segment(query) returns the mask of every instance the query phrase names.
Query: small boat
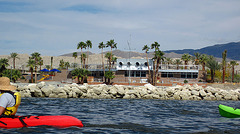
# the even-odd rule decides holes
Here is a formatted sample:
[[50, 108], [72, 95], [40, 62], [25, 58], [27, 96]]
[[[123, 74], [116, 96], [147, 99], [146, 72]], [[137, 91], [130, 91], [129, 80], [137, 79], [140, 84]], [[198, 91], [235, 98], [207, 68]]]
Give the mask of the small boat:
[[231, 107], [220, 104], [219, 107], [219, 112], [221, 116], [229, 118], [240, 118], [240, 109], [238, 109]]
[[36, 126], [49, 126], [61, 128], [65, 128], [74, 126], [77, 127], [83, 127], [83, 126], [82, 122], [78, 119], [74, 117], [70, 116], [62, 115], [48, 115], [44, 116], [22, 116], [4, 117], [0, 117], [0, 128], [5, 128], [9, 129], [14, 128], [31, 127]]

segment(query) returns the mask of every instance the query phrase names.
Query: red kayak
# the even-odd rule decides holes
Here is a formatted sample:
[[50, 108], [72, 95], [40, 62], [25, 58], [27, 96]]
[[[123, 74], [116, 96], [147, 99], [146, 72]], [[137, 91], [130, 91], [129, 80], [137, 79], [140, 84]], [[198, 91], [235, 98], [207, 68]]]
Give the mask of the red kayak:
[[71, 116], [61, 115], [57, 115], [53, 116], [23, 116], [5, 117], [0, 117], [0, 128], [8, 128], [6, 129], [15, 128], [29, 127], [38, 126], [43, 126], [43, 125], [55, 127], [64, 128], [75, 126], [76, 127], [83, 127], [83, 125], [81, 121], [76, 118]]

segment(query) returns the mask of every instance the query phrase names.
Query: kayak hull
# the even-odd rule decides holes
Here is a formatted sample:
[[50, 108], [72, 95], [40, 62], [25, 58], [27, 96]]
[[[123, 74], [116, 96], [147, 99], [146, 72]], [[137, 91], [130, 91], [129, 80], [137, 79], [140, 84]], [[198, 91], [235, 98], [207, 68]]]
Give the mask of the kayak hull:
[[24, 116], [6, 117], [1, 117], [0, 120], [0, 128], [5, 128], [9, 129], [14, 128], [31, 127], [36, 126], [43, 126], [43, 125], [55, 127], [64, 128], [75, 126], [76, 127], [83, 127], [83, 125], [81, 121], [76, 118], [71, 116], [61, 115], [55, 115], [53, 116]]
[[219, 107], [219, 112], [221, 116], [229, 118], [240, 118], [240, 109], [236, 109], [232, 107], [227, 106], [220, 104]]

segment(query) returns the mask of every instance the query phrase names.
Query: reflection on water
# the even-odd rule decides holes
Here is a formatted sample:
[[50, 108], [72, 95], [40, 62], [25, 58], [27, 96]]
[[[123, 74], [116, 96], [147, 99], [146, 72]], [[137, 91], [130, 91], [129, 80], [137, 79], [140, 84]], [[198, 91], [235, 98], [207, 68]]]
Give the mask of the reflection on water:
[[218, 110], [218, 105], [223, 104], [231, 106], [237, 106], [239, 103], [235, 101], [182, 101], [168, 100], [164, 101], [160, 100], [153, 100], [137, 99], [133, 100], [123, 99], [64, 99], [42, 98], [23, 98], [17, 114], [20, 115], [68, 115], [73, 116], [83, 121], [84, 127], [82, 128], [73, 127], [62, 129], [46, 126], [15, 129], [0, 129], [0, 133], [77, 133], [152, 133], [223, 133], [239, 133], [239, 129], [240, 119], [228, 119], [220, 116]]

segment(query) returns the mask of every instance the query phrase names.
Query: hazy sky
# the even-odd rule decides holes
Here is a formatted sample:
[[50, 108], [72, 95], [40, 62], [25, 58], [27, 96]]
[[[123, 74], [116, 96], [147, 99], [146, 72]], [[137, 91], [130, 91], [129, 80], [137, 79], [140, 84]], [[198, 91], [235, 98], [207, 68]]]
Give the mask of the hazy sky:
[[[38, 52], [42, 55], [57, 56], [62, 54], [75, 52], [81, 50], [77, 50], [77, 44], [81, 41], [91, 40], [93, 44], [92, 52], [97, 53], [102, 52], [98, 48], [100, 41], [105, 43], [111, 39], [114, 39], [119, 50], [128, 51], [128, 41], [132, 50], [141, 52], [144, 45], [150, 45], [156, 41], [161, 45], [160, 50], [185, 49], [196, 49], [217, 44], [240, 41], [240, 0], [0, 0], [0, 55], [8, 55], [13, 52], [21, 54], [24, 53], [30, 54], [34, 52]], [[106, 47], [105, 51], [111, 50]]]

